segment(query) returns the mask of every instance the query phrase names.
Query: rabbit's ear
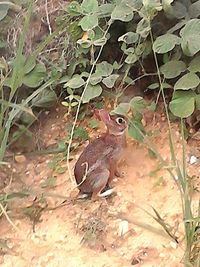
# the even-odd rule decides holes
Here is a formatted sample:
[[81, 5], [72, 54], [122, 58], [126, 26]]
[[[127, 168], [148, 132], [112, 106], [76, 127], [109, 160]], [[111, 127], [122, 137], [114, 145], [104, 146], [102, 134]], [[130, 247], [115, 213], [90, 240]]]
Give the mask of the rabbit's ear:
[[99, 112], [99, 116], [102, 121], [106, 124], [106, 123], [110, 122], [111, 118], [109, 114], [106, 110], [102, 109], [101, 109], [97, 112]]
[[110, 115], [109, 114], [106, 110], [102, 109], [100, 109], [96, 110], [98, 109], [94, 110], [94, 113], [97, 118], [105, 123], [109, 122], [111, 119]]

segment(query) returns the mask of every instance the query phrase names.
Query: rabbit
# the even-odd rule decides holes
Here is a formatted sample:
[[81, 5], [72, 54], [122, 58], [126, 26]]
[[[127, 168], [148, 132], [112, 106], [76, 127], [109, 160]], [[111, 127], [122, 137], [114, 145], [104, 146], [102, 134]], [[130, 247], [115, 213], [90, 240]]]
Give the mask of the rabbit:
[[111, 115], [105, 110], [101, 109], [96, 112], [97, 117], [103, 121], [107, 127], [107, 131], [102, 135], [94, 140], [85, 148], [75, 164], [74, 173], [75, 178], [79, 191], [79, 198], [93, 197], [91, 199], [95, 199], [99, 197], [104, 197], [111, 194], [114, 190], [109, 188], [109, 184], [115, 175], [119, 176], [119, 173], [117, 169], [117, 165], [121, 158], [124, 150], [126, 146], [126, 140], [125, 131], [127, 127], [127, 120], [124, 116], [120, 115]]

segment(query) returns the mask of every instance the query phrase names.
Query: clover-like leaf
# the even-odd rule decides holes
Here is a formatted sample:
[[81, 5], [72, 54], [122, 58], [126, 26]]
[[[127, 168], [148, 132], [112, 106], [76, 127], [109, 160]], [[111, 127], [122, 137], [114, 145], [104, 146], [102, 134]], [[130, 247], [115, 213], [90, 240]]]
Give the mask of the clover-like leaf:
[[106, 37], [102, 37], [102, 38], [95, 40], [94, 43], [95, 46], [102, 46], [106, 44], [107, 40], [107, 38]]
[[200, 56], [196, 56], [189, 64], [188, 69], [190, 72], [195, 72], [193, 73], [200, 72]]
[[111, 74], [113, 71], [113, 66], [107, 62], [105, 61], [102, 62], [97, 64], [96, 67], [96, 73], [101, 76], [107, 77], [107, 76], [111, 75]]
[[33, 70], [34, 66], [35, 68], [36, 62], [35, 57], [31, 56], [29, 56], [26, 60], [24, 67], [24, 73], [26, 74]]
[[200, 26], [200, 19], [191, 19], [186, 23], [185, 27], [181, 29], [180, 34], [180, 35], [182, 38], [181, 46], [183, 50], [184, 53], [189, 56], [193, 56], [195, 54], [199, 51], [200, 51], [200, 34], [199, 30]]
[[176, 45], [180, 44], [181, 40], [179, 37], [173, 34], [168, 33], [163, 35], [162, 35], [158, 37], [157, 38], [153, 44], [153, 50], [157, 53], [163, 54], [168, 52], [172, 50], [175, 46]]
[[125, 22], [131, 21], [133, 17], [133, 12], [129, 6], [123, 1], [122, 1], [118, 4], [117, 4], [113, 11], [111, 15], [111, 19], [114, 20], [119, 20]]
[[40, 63], [41, 64], [37, 64], [29, 73], [24, 76], [23, 80], [23, 84], [24, 84], [29, 87], [34, 88], [38, 87], [43, 81], [46, 75], [46, 68], [44, 64]]
[[97, 14], [98, 12], [98, 16], [106, 17], [110, 17], [113, 10], [114, 10], [115, 6], [114, 4], [110, 4], [106, 3], [108, 4], [101, 4], [98, 9]]
[[57, 100], [57, 96], [55, 92], [54, 91], [49, 89], [50, 88], [47, 88], [45, 89], [35, 97], [31, 100], [33, 106], [44, 108], [48, 108], [54, 105]]
[[145, 38], [149, 35], [150, 29], [151, 31], [150, 21], [145, 18], [142, 18], [137, 25], [137, 27], [136, 32], [141, 35], [141, 37]]
[[126, 57], [125, 61], [127, 64], [131, 64], [135, 63], [138, 59], [137, 55], [135, 54], [130, 54]]
[[195, 102], [197, 111], [198, 110], [200, 110], [200, 95], [198, 94], [195, 95]]
[[129, 122], [128, 133], [131, 137], [137, 141], [142, 142], [143, 142], [145, 133], [145, 130], [143, 125], [141, 121], [137, 120], [134, 118], [132, 118]]
[[131, 44], [137, 42], [137, 41], [139, 37], [138, 33], [131, 32], [127, 32], [127, 33], [123, 35], [118, 38], [118, 41], [122, 41], [126, 43], [127, 44]]
[[138, 112], [141, 113], [144, 109], [146, 106], [146, 104], [144, 100], [141, 96], [137, 96], [133, 98], [132, 99], [130, 103], [131, 108], [134, 112]]
[[125, 116], [128, 112], [130, 108], [130, 104], [128, 103], [120, 103], [115, 109], [111, 111], [112, 114], [116, 114], [123, 115]]
[[96, 73], [93, 73], [91, 76], [90, 80], [90, 84], [93, 85], [95, 85], [101, 82], [102, 78], [102, 76]]
[[174, 60], [170, 60], [172, 61], [169, 61], [163, 65], [161, 66], [160, 70], [162, 74], [163, 74], [166, 79], [170, 79], [174, 78], [178, 76], [183, 72], [186, 70], [186, 64], [182, 61]]
[[195, 88], [199, 85], [200, 81], [199, 77], [194, 73], [188, 73], [186, 74], [179, 79], [175, 84], [174, 89], [177, 90], [181, 89], [183, 90], [187, 90]]
[[[9, 4], [0, 4], [0, 21], [4, 19], [6, 16], [8, 12], [9, 8]], [[7, 3], [9, 3], [8, 1]]]
[[173, 114], [174, 115], [181, 118], [186, 118], [190, 116], [194, 111], [195, 107], [195, 94], [192, 90], [184, 91], [180, 90], [174, 92], [172, 100], [169, 105], [169, 107], [171, 111]]
[[102, 81], [106, 86], [106, 87], [110, 88], [114, 88], [113, 87], [116, 81], [119, 76], [118, 74], [111, 74], [111, 75], [103, 79]]
[[74, 89], [79, 88], [85, 84], [85, 81], [78, 75], [74, 75], [64, 86], [64, 88], [69, 87]]
[[191, 18], [197, 18], [200, 14], [200, 0], [197, 1], [189, 5], [189, 14]]
[[75, 16], [80, 16], [81, 12], [81, 8], [79, 3], [76, 1], [72, 1], [67, 7], [67, 11], [70, 15]]
[[82, 12], [87, 14], [96, 12], [98, 8], [98, 1], [96, 0], [83, 0], [81, 4], [81, 6]]
[[102, 92], [102, 89], [100, 85], [99, 84], [92, 86], [94, 85], [89, 84], [87, 87], [85, 92], [83, 96], [82, 102], [84, 103], [88, 103], [90, 100], [95, 98], [96, 97], [100, 96]]
[[94, 14], [89, 14], [91, 15], [87, 15], [82, 18], [79, 23], [79, 24], [83, 30], [84, 31], [88, 31], [94, 28], [98, 25], [98, 17]]

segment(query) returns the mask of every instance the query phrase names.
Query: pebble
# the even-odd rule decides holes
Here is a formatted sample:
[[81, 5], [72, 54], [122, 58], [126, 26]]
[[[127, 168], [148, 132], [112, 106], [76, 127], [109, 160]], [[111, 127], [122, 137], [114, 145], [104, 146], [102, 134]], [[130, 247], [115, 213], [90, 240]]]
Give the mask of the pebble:
[[116, 194], [120, 197], [123, 195], [121, 194], [123, 193], [119, 192]]
[[125, 234], [129, 231], [129, 224], [127, 220], [124, 220], [120, 222], [119, 225], [119, 234], [118, 232], [119, 236], [123, 236]]
[[190, 158], [189, 163], [192, 165], [198, 162], [198, 158], [196, 156], [192, 155]]
[[24, 163], [26, 161], [26, 157], [23, 155], [16, 155], [15, 157], [15, 161], [18, 163]]
[[177, 249], [177, 243], [176, 243], [172, 241], [171, 240], [170, 245], [173, 249]]

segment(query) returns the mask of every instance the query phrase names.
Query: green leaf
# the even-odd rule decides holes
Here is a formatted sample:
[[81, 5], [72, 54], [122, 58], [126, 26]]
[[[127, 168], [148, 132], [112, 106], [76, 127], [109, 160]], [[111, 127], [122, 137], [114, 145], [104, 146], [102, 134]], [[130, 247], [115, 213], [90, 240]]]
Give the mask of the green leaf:
[[99, 17], [110, 17], [113, 10], [114, 10], [115, 6], [116, 5], [110, 4], [101, 4], [98, 9], [97, 13]]
[[44, 64], [40, 63], [35, 66], [34, 69], [24, 76], [23, 83], [24, 84], [29, 87], [34, 88], [40, 86], [43, 81], [46, 75], [46, 68]]
[[57, 96], [55, 92], [52, 90], [48, 88], [46, 88], [34, 98], [32, 100], [32, 105], [37, 107], [48, 108], [53, 106], [57, 100]]
[[152, 15], [156, 14], [155, 11], [160, 11], [162, 10], [162, 6], [160, 2], [161, 1], [155, 0], [144, 0], [142, 1], [146, 12], [147, 12], [148, 15]]
[[5, 18], [7, 14], [9, 9], [9, 5], [7, 4], [0, 4], [0, 21], [4, 19]]
[[112, 114], [125, 115], [123, 116], [127, 115], [128, 112], [130, 108], [130, 104], [128, 103], [120, 103], [115, 109], [111, 111]]
[[111, 75], [103, 79], [102, 82], [107, 86], [105, 87], [112, 88], [113, 88], [116, 81], [119, 76], [120, 75], [115, 74], [111, 74]]
[[173, 18], [179, 19], [183, 18], [187, 16], [187, 10], [185, 6], [185, 5], [178, 1], [171, 1], [174, 2], [173, 5], [164, 5], [164, 8], [165, 12]]
[[92, 41], [90, 40], [85, 40], [79, 39], [77, 42], [77, 44], [82, 45], [80, 46], [86, 49], [88, 48], [92, 45]]
[[137, 42], [139, 36], [138, 33], [131, 32], [127, 32], [127, 33], [123, 35], [118, 38], [118, 41], [122, 41], [126, 43], [127, 44], [131, 44]]
[[79, 88], [85, 84], [85, 82], [80, 76], [76, 75], [72, 77], [73, 78], [69, 80], [64, 86], [64, 88], [69, 87], [74, 89]]
[[143, 5], [143, 1], [141, 0], [124, 0], [121, 2], [125, 2], [123, 3], [125, 4], [130, 8], [133, 10], [140, 10], [141, 9]]
[[95, 85], [94, 86], [89, 84], [87, 87], [82, 99], [83, 103], [88, 103], [90, 100], [95, 98], [96, 97], [100, 96], [102, 92], [102, 89], [100, 85], [99, 84]]
[[200, 110], [200, 95], [199, 94], [195, 96], [196, 109], [199, 110]]
[[200, 72], [200, 56], [197, 56], [194, 58], [193, 59], [189, 64], [188, 70], [191, 72], [197, 73], [195, 72]]
[[68, 82], [71, 78], [69, 77], [71, 76], [66, 76], [68, 75], [61, 77], [61, 79], [59, 81], [60, 84]]
[[174, 115], [178, 117], [185, 118], [189, 117], [194, 111], [195, 107], [195, 94], [192, 90], [186, 91], [179, 90], [181, 91], [176, 91], [174, 92], [172, 100], [169, 105], [169, 108], [173, 114]]
[[195, 55], [196, 53], [200, 51], [200, 36], [191, 35], [187, 37], [187, 39], [185, 38], [184, 37], [181, 43], [181, 45], [183, 52], [186, 56], [190, 56], [190, 57]]
[[126, 55], [133, 54], [135, 52], [135, 48], [134, 47], [130, 47], [126, 49], [125, 48], [124, 52]]
[[90, 84], [93, 85], [95, 85], [101, 82], [102, 80], [102, 76], [97, 73], [93, 73], [91, 76], [90, 80]]
[[153, 44], [153, 50], [157, 53], [163, 54], [168, 52], [172, 50], [175, 46], [176, 45], [180, 44], [181, 40], [179, 37], [173, 34], [168, 33], [163, 35], [162, 35], [156, 38], [156, 39]]
[[81, 9], [80, 4], [76, 1], [72, 1], [67, 7], [67, 11], [70, 15], [75, 16], [79, 16], [81, 13]]
[[52, 177], [54, 176], [48, 178], [40, 184], [42, 188], [48, 188], [46, 187], [50, 188], [55, 187], [56, 183], [56, 177]]
[[145, 38], [149, 35], [150, 29], [151, 31], [150, 21], [144, 18], [142, 18], [137, 25], [137, 27], [136, 32], [141, 35], [141, 37]]
[[56, 168], [56, 172], [60, 174], [66, 173], [65, 172], [66, 170], [67, 169], [61, 166], [59, 166]]
[[185, 27], [181, 29], [180, 34], [180, 35], [182, 38], [182, 40], [181, 45], [184, 53], [189, 56], [193, 56], [195, 54], [199, 51], [200, 51], [200, 31], [199, 33], [200, 25], [200, 19], [191, 19], [186, 23]]
[[113, 71], [113, 66], [107, 62], [105, 61], [102, 62], [97, 64], [96, 67], [96, 71], [95, 73], [101, 76], [107, 77], [107, 76], [111, 75], [111, 74]]
[[85, 128], [81, 127], [77, 127], [76, 129], [75, 127], [74, 134], [74, 139], [76, 140], [81, 139], [79, 140], [83, 140], [83, 141], [88, 139], [88, 133]]
[[87, 15], [82, 18], [79, 23], [79, 27], [80, 25], [83, 31], [87, 31], [92, 29], [96, 27], [98, 24], [98, 17], [94, 14], [90, 14], [92, 15]]
[[170, 79], [174, 78], [178, 76], [183, 72], [186, 70], [186, 66], [184, 62], [182, 61], [174, 60], [172, 60], [168, 62], [161, 66], [160, 69], [161, 73], [163, 74], [166, 79]]
[[151, 149], [148, 149], [148, 154], [151, 159], [153, 159], [157, 158], [157, 156], [155, 152]]
[[19, 117], [20, 120], [22, 124], [27, 125], [29, 125], [33, 123], [37, 119], [33, 113], [32, 109], [30, 107], [26, 109], [29, 109], [29, 112], [22, 112]]
[[[150, 85], [147, 87], [147, 88], [151, 90], [157, 89], [160, 88], [160, 84], [158, 83], [154, 83]], [[173, 87], [169, 84], [167, 83], [162, 83], [163, 90], [164, 89], [168, 89]]]
[[181, 89], [183, 90], [187, 90], [195, 88], [199, 85], [200, 81], [199, 77], [196, 74], [192, 73], [188, 73], [186, 74], [179, 79], [175, 84], [174, 89], [177, 90]]
[[133, 18], [133, 12], [129, 6], [123, 1], [122, 1], [118, 4], [117, 4], [113, 11], [111, 15], [111, 19], [114, 20], [119, 20], [125, 22], [131, 21]]
[[95, 119], [93, 119], [88, 122], [88, 126], [92, 129], [95, 129], [99, 127], [99, 121]]
[[146, 104], [144, 100], [141, 96], [137, 96], [133, 98], [132, 99], [130, 103], [131, 109], [134, 111], [132, 112], [137, 112], [141, 113], [144, 109], [146, 106]]
[[26, 61], [24, 67], [24, 73], [27, 74], [31, 71], [32, 71], [35, 66], [36, 66], [36, 62], [35, 57], [31, 56], [29, 56]]
[[132, 118], [129, 123], [128, 132], [131, 137], [140, 142], [143, 142], [144, 137], [145, 133], [144, 127], [143, 126], [141, 122], [141, 121], [136, 120], [133, 118]]
[[81, 4], [81, 8], [83, 13], [87, 13], [85, 14], [96, 12], [98, 8], [98, 1], [96, 0], [83, 0]]
[[102, 38], [95, 40], [94, 43], [95, 46], [102, 46], [106, 44], [107, 40], [107, 38], [106, 37], [102, 37]]
[[133, 64], [138, 60], [138, 56], [135, 54], [130, 54], [126, 57], [125, 62], [128, 64]]
[[191, 18], [198, 18], [196, 17], [200, 16], [200, 0], [198, 1], [197, 1], [193, 3], [189, 6], [189, 14]]
[[157, 107], [157, 103], [156, 105], [155, 101], [152, 101], [150, 106], [149, 109], [150, 111], [155, 112]]

